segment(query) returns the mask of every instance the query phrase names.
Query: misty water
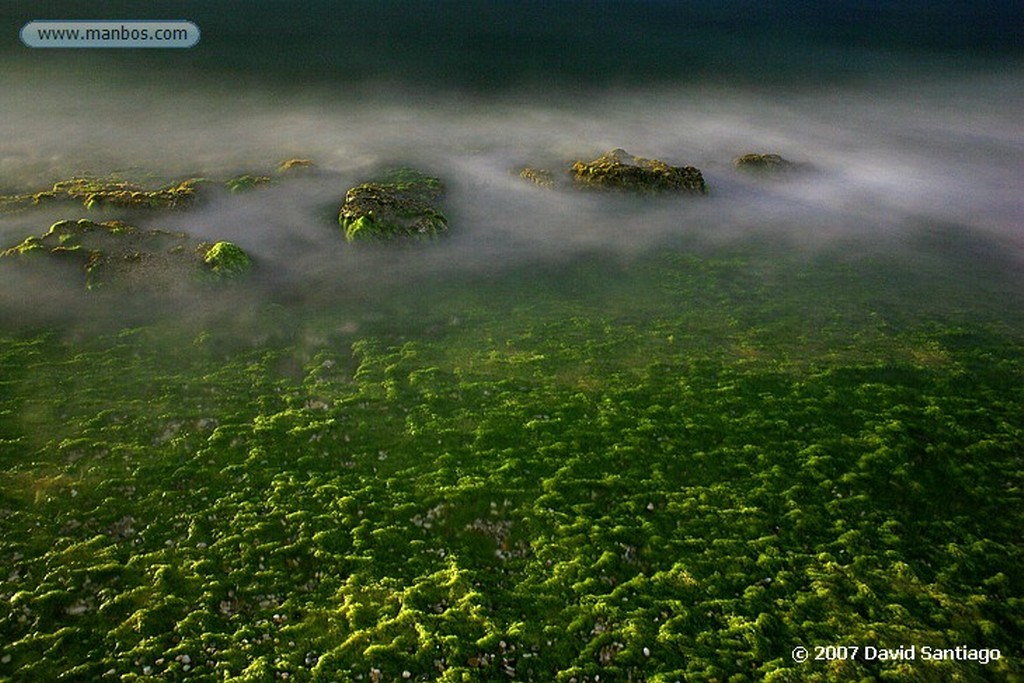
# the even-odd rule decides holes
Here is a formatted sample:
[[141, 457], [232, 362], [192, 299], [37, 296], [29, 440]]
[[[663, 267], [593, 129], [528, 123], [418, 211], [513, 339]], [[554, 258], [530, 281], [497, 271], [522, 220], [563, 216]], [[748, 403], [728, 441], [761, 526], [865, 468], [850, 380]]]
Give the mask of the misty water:
[[[270, 172], [283, 158], [312, 158], [321, 172], [239, 196], [220, 195], [187, 211], [131, 215], [139, 227], [183, 230], [200, 239], [234, 241], [252, 253], [259, 273], [244, 291], [184, 295], [187, 309], [239, 310], [225, 298], [265, 298], [301, 308], [334, 300], [380, 308], [397, 291], [430, 292], [436, 282], [463, 276], [529, 278], [531, 266], [547, 267], [595, 255], [631, 260], [668, 245], [701, 248], [764, 243], [813, 259], [823, 253], [900, 255], [908, 272], [927, 259], [975, 260], [979, 280], [1017, 268], [1021, 254], [1022, 125], [1024, 78], [1017, 69], [959, 70], [950, 63], [897, 65], [896, 74], [883, 73], [832, 84], [759, 87], [701, 82], [596, 88], [564, 93], [525, 86], [511, 91], [477, 92], [362, 85], [348, 92], [326, 85], [230, 88], [213, 79], [115, 78], [90, 71], [5, 70], [0, 177], [7, 193], [35, 191], [77, 174], [142, 179], [150, 186], [187, 178]], [[345, 244], [335, 219], [346, 189], [395, 164], [418, 167], [445, 180], [451, 236], [436, 245], [386, 249]], [[523, 165], [560, 170], [614, 148], [703, 170], [711, 195], [651, 200], [544, 191], [515, 176]], [[44, 230], [54, 220], [86, 215], [64, 206], [2, 217], [0, 239], [6, 247]], [[784, 178], [747, 177], [732, 168], [731, 158], [750, 151], [776, 153], [807, 167]], [[5, 306], [68, 309], [47, 287], [20, 285], [6, 272]], [[89, 212], [90, 219], [123, 217], [110, 210]], [[1016, 287], [1005, 303], [1019, 301]]]

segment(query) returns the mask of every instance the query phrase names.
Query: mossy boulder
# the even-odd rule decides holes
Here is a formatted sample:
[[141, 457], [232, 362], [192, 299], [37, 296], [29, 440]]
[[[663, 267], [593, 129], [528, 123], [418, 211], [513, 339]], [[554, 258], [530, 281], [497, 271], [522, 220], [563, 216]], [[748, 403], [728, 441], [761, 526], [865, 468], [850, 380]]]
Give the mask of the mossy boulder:
[[707, 194], [707, 187], [700, 170], [691, 166], [672, 166], [662, 161], [636, 157], [621, 149], [615, 149], [589, 162], [577, 161], [570, 169], [572, 182], [577, 188], [619, 191], [643, 194], [680, 193], [691, 194]]
[[0, 258], [26, 260], [47, 257], [50, 261], [75, 263], [84, 271], [86, 287], [91, 290], [110, 285], [138, 289], [159, 289], [176, 280], [238, 275], [251, 269], [251, 261], [242, 249], [228, 242], [207, 243], [192, 240], [186, 233], [141, 229], [119, 221], [95, 222], [83, 219], [76, 221], [65, 220], [54, 223], [45, 235], [28, 237], [19, 244], [0, 253]]
[[738, 170], [756, 174], [779, 174], [793, 171], [798, 169], [800, 165], [785, 159], [778, 154], [766, 153], [749, 153], [733, 158], [734, 167]]
[[219, 241], [212, 245], [204, 256], [203, 261], [215, 275], [230, 277], [240, 275], [251, 270], [252, 266], [251, 260], [247, 253], [235, 244], [225, 241]]
[[348, 190], [339, 213], [339, 221], [349, 242], [368, 240], [389, 240], [402, 238], [433, 239], [448, 230], [448, 221], [435, 203], [444, 196], [444, 186], [440, 180], [411, 169], [402, 168], [388, 172], [378, 180], [363, 183]]

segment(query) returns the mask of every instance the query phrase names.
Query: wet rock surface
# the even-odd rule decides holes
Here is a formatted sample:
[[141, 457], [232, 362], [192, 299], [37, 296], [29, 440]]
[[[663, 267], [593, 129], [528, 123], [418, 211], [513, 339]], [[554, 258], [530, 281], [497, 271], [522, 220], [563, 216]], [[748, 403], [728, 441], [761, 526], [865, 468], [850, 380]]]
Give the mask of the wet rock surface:
[[547, 188], [551, 188], [555, 186], [555, 179], [552, 173], [548, 170], [531, 168], [527, 167], [518, 171], [519, 177], [541, 187]]
[[707, 187], [700, 170], [691, 166], [672, 166], [660, 160], [636, 157], [621, 149], [615, 149], [589, 162], [576, 161], [570, 170], [573, 183], [579, 188], [626, 191], [643, 194], [653, 194], [671, 192], [694, 194], [707, 194]]
[[277, 172], [281, 174], [302, 174], [316, 172], [317, 168], [316, 164], [311, 159], [299, 158], [295, 158], [281, 161], [276, 168]]
[[769, 153], [749, 153], [733, 158], [733, 165], [738, 170], [753, 174], [764, 174], [769, 175], [786, 173], [798, 170], [802, 165], [786, 159], [777, 154]]
[[50, 189], [34, 193], [0, 196], [0, 211], [17, 210], [59, 201], [78, 201], [87, 209], [107, 207], [117, 207], [139, 209], [175, 209], [188, 207], [195, 201], [197, 188], [201, 180], [189, 179], [156, 190], [148, 190], [137, 184], [125, 181], [84, 177], [76, 177], [55, 183]]
[[589, 162], [577, 161], [570, 166], [567, 174], [557, 175], [546, 169], [527, 167], [516, 171], [520, 178], [546, 189], [557, 188], [568, 188], [647, 195], [680, 193], [685, 194], [707, 194], [707, 187], [700, 170], [692, 166], [673, 166], [659, 160], [637, 157], [621, 149], [614, 149]]
[[236, 276], [252, 268], [248, 255], [240, 248], [229, 242], [206, 243], [193, 240], [186, 233], [141, 229], [119, 221], [95, 222], [83, 219], [76, 221], [65, 220], [54, 223], [45, 235], [28, 237], [19, 244], [0, 253], [1, 259], [15, 259], [26, 265], [37, 259], [75, 265], [84, 272], [85, 286], [90, 290], [108, 286], [117, 286], [132, 289], [157, 289], [174, 280], [210, 277]]
[[440, 180], [412, 169], [403, 168], [387, 172], [378, 180], [363, 183], [348, 190], [338, 219], [349, 242], [369, 240], [388, 240], [401, 238], [432, 239], [449, 230], [447, 219], [435, 204], [444, 196], [444, 186]]

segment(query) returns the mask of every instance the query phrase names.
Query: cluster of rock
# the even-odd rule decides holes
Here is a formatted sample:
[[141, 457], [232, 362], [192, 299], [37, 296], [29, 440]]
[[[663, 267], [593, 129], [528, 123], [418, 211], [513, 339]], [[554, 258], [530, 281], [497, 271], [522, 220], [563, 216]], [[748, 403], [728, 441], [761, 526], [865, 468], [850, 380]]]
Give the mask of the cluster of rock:
[[[142, 282], [156, 274], [184, 276], [188, 273], [210, 276], [235, 276], [247, 272], [253, 264], [243, 249], [229, 242], [206, 243], [193, 241], [186, 234], [140, 229], [119, 221], [96, 222], [84, 220], [56, 222], [45, 235], [28, 237], [20, 244], [0, 253], [0, 257], [27, 258], [43, 254], [55, 258], [80, 260], [90, 289], [112, 282]], [[348, 189], [338, 213], [338, 221], [348, 242], [433, 239], [447, 232], [450, 224], [439, 206], [446, 192], [442, 180], [410, 168], [398, 168]], [[518, 176], [542, 188], [562, 188], [642, 195], [706, 195], [709, 189], [700, 170], [692, 166], [674, 166], [659, 160], [636, 157], [621, 149], [614, 149], [589, 162], [575, 161], [561, 175], [545, 169], [522, 168]], [[19, 210], [53, 201], [68, 200], [79, 202], [87, 209], [104, 208], [147, 209], [181, 209], [195, 204], [198, 187], [211, 181], [195, 177], [161, 188], [148, 190], [129, 182], [79, 177], [55, 183], [50, 189], [30, 194], [0, 196], [0, 211]], [[761, 174], [781, 174], [801, 167], [775, 154], [745, 154], [733, 160], [737, 170]], [[230, 193], [246, 192], [276, 182], [276, 177], [269, 174], [243, 174], [220, 183]], [[290, 159], [279, 164], [275, 174], [309, 174], [317, 170], [309, 159]]]
[[[28, 236], [19, 244], [0, 252], [0, 258], [28, 263], [38, 260], [77, 265], [84, 274], [85, 286], [91, 290], [110, 285], [132, 289], [160, 289], [176, 279], [221, 279], [241, 276], [252, 269], [252, 260], [241, 247], [225, 240], [212, 243], [194, 240], [185, 233], [139, 228], [120, 220], [97, 221], [82, 219], [57, 221], [45, 234]], [[0, 212], [18, 211], [61, 201], [80, 203], [86, 209], [181, 209], [195, 205], [200, 186], [218, 184], [203, 178], [191, 178], [157, 189], [147, 189], [137, 184], [121, 180], [75, 177], [54, 184], [51, 188], [34, 193], [0, 196]], [[222, 186], [231, 193], [243, 192], [274, 182], [273, 176], [245, 174], [223, 181]], [[277, 175], [296, 175], [315, 171], [315, 165], [309, 159], [289, 159], [276, 168]]]
[[9, 210], [39, 205], [56, 201], [78, 201], [87, 209], [110, 207], [149, 209], [155, 208], [168, 209], [183, 208], [193, 204], [199, 179], [188, 179], [169, 186], [153, 190], [147, 190], [138, 185], [129, 182], [81, 177], [76, 177], [68, 180], [57, 182], [49, 189], [34, 193], [0, 197], [0, 210]]
[[[246, 192], [274, 182], [275, 178], [268, 174], [255, 175], [251, 174], [243, 174], [224, 181], [224, 186], [232, 193]], [[309, 174], [317, 170], [315, 165], [310, 159], [290, 159], [280, 163], [275, 172], [279, 175], [290, 175]]]
[[74, 263], [84, 272], [86, 287], [91, 290], [110, 285], [124, 286], [131, 289], [156, 288], [183, 278], [226, 277], [239, 275], [251, 269], [251, 260], [241, 248], [229, 242], [208, 243], [191, 240], [186, 233], [157, 230], [144, 230], [119, 221], [95, 222], [83, 219], [76, 221], [57, 221], [44, 235], [28, 237], [19, 244], [0, 253], [0, 258], [17, 258], [23, 261], [44, 257], [59, 262]]
[[519, 171], [520, 177], [542, 187], [553, 188], [561, 185], [581, 189], [631, 193], [645, 195], [673, 193], [686, 194], [707, 194], [707, 186], [700, 170], [692, 166], [673, 166], [659, 160], [636, 157], [621, 149], [614, 149], [589, 162], [577, 161], [570, 166], [562, 183], [550, 170], [525, 167]]

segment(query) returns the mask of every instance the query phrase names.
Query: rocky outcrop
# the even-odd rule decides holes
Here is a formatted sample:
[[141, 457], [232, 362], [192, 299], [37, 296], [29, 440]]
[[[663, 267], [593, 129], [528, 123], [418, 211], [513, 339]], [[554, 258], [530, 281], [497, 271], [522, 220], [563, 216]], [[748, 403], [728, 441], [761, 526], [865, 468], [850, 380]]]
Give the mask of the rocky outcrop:
[[298, 174], [314, 172], [317, 168], [313, 161], [309, 159], [297, 158], [293, 158], [281, 162], [277, 167], [277, 172], [281, 174]]
[[706, 194], [708, 190], [701, 171], [693, 166], [672, 166], [660, 160], [636, 157], [621, 149], [614, 149], [589, 162], [577, 161], [568, 169], [568, 173], [560, 177], [547, 170], [528, 167], [517, 171], [518, 176], [540, 187], [549, 188], [564, 187], [580, 189], [628, 193], [646, 195], [679, 193], [684, 194]]
[[447, 219], [435, 204], [444, 196], [444, 187], [440, 180], [411, 169], [398, 169], [385, 174], [378, 180], [363, 183], [348, 190], [339, 213], [339, 221], [349, 242], [368, 240], [387, 240], [408, 238], [421, 239], [432, 239], [446, 232], [448, 228]]
[[19, 244], [0, 253], [0, 258], [30, 263], [35, 259], [77, 264], [84, 273], [86, 288], [93, 289], [109, 286], [122, 286], [132, 289], [157, 289], [174, 280], [182, 278], [225, 277], [236, 276], [249, 270], [252, 262], [243, 250], [230, 242], [205, 243], [192, 240], [186, 233], [141, 229], [119, 221], [94, 222], [85, 219], [76, 221], [65, 220], [54, 223], [45, 235], [29, 237]]
[[518, 176], [541, 187], [547, 188], [551, 188], [555, 186], [555, 180], [553, 174], [549, 171], [542, 169], [536, 169], [527, 167], [518, 171]]
[[266, 175], [243, 174], [229, 179], [224, 182], [225, 189], [234, 194], [247, 192], [269, 183], [272, 181], [271, 177]]
[[670, 192], [694, 194], [707, 194], [707, 187], [700, 170], [691, 166], [672, 166], [662, 161], [636, 157], [621, 149], [615, 149], [590, 162], [578, 161], [571, 166], [572, 181], [579, 188], [625, 191], [643, 194], [654, 194]]
[[187, 207], [194, 202], [199, 179], [189, 179], [157, 190], [147, 190], [131, 182], [83, 177], [78, 177], [55, 183], [51, 189], [29, 194], [0, 196], [0, 210], [10, 210], [29, 207], [55, 201], [70, 200], [79, 202], [86, 208], [117, 207], [141, 209], [174, 209]]
[[784, 158], [777, 154], [765, 153], [749, 153], [733, 158], [734, 167], [738, 170], [755, 174], [776, 174], [790, 172], [798, 169], [799, 165]]

